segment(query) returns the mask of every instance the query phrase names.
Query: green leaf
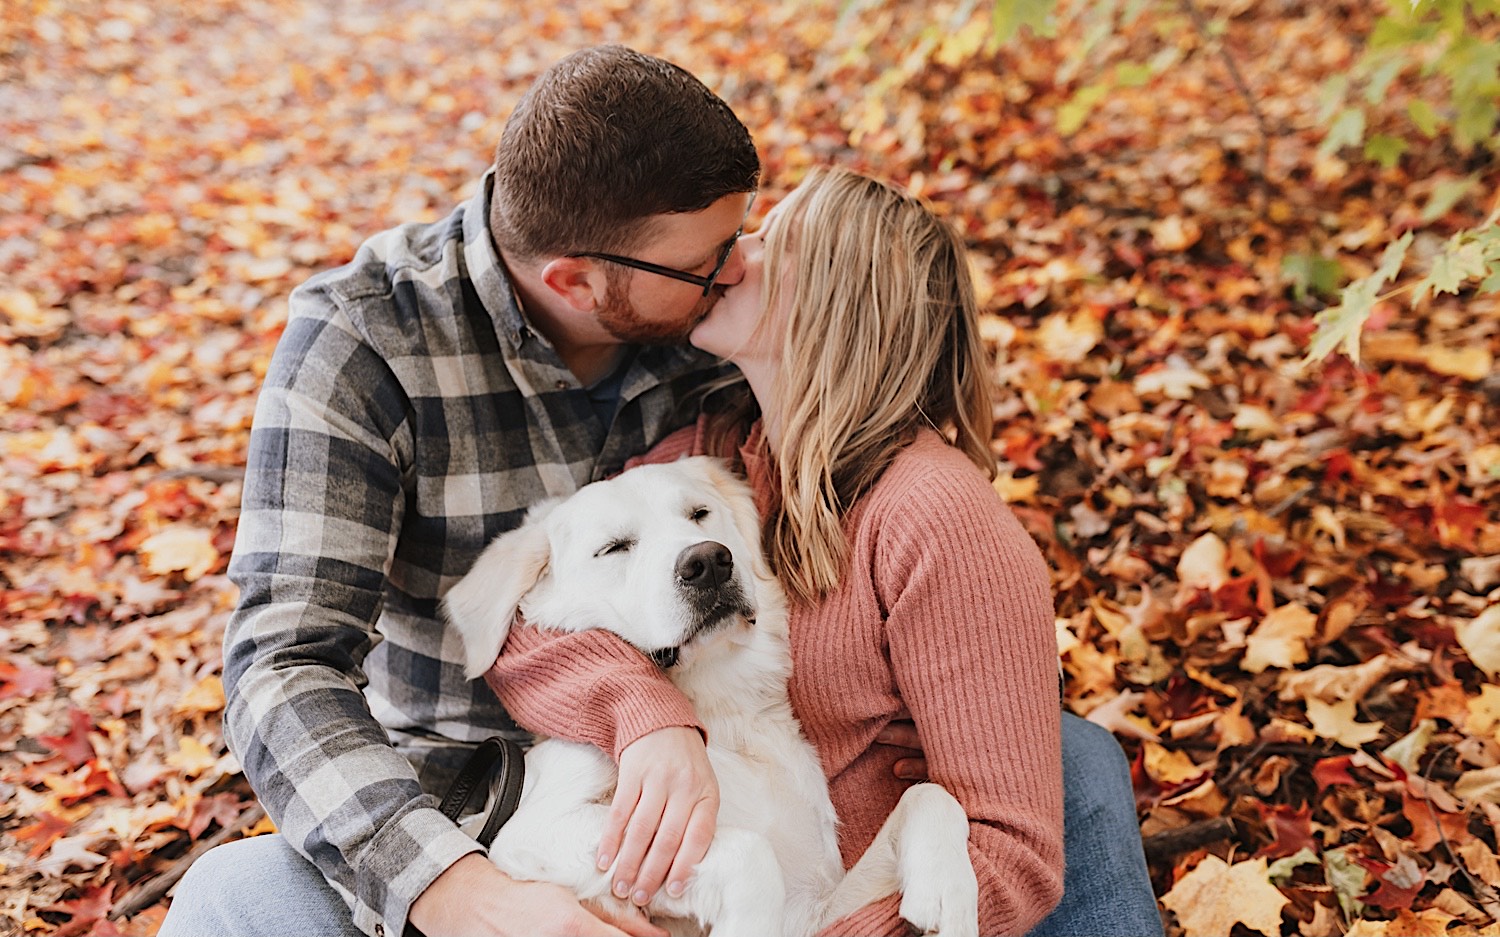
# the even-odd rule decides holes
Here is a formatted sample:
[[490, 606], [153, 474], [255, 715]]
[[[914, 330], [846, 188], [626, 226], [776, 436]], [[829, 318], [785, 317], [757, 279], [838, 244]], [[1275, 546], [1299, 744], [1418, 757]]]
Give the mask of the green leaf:
[[1079, 88], [1068, 102], [1058, 109], [1057, 122], [1058, 131], [1065, 136], [1071, 135], [1079, 129], [1098, 103], [1103, 99], [1110, 89], [1109, 85], [1102, 83], [1094, 83]]
[[1489, 275], [1478, 287], [1479, 292], [1487, 293], [1490, 292], [1500, 292], [1500, 262], [1496, 262], [1489, 265]]
[[1339, 304], [1318, 314], [1315, 332], [1310, 342], [1309, 350], [1303, 361], [1305, 365], [1322, 359], [1339, 347], [1356, 364], [1359, 360], [1359, 341], [1362, 330], [1380, 296], [1380, 288], [1398, 275], [1414, 236], [1412, 232], [1408, 232], [1388, 245], [1375, 272], [1346, 286], [1341, 292]]
[[1365, 128], [1365, 115], [1362, 109], [1348, 107], [1339, 112], [1318, 150], [1321, 155], [1329, 156], [1334, 154], [1343, 147], [1359, 144], [1363, 139]]
[[1415, 289], [1412, 302], [1414, 306], [1421, 301], [1429, 289], [1435, 294], [1456, 293], [1467, 280], [1485, 276], [1487, 269], [1484, 247], [1477, 241], [1459, 244], [1456, 238], [1451, 240], [1445, 250], [1434, 258], [1429, 274], [1418, 283]]
[[1445, 179], [1436, 184], [1421, 215], [1422, 224], [1429, 224], [1445, 215], [1462, 199], [1475, 189], [1478, 180], [1475, 174], [1457, 179]]
[[1280, 880], [1289, 878], [1297, 867], [1310, 864], [1319, 864], [1319, 858], [1313, 850], [1308, 847], [1304, 847], [1297, 852], [1289, 856], [1277, 860], [1269, 865], [1267, 870], [1268, 878], [1275, 884], [1281, 884]]
[[1365, 891], [1367, 876], [1364, 868], [1348, 855], [1348, 847], [1324, 851], [1322, 857], [1325, 881], [1334, 891], [1345, 914], [1351, 917], [1363, 909], [1363, 905], [1359, 898]]
[[1429, 746], [1437, 726], [1434, 719], [1422, 719], [1412, 731], [1390, 746], [1383, 750], [1382, 754], [1390, 761], [1400, 765], [1409, 774], [1416, 774], [1419, 770], [1419, 759]]
[[1399, 162], [1400, 156], [1407, 150], [1407, 143], [1402, 139], [1385, 134], [1377, 134], [1367, 141], [1364, 148], [1364, 156], [1377, 162], [1384, 168], [1391, 169]]
[[1000, 43], [1010, 42], [1024, 25], [1040, 36], [1051, 37], [1055, 32], [1055, 24], [1052, 19], [1052, 13], [1055, 5], [1054, 0], [994, 0], [992, 12], [992, 24], [995, 40]]
[[1461, 104], [1454, 128], [1455, 142], [1462, 150], [1469, 151], [1475, 144], [1485, 141], [1494, 130], [1500, 111], [1494, 100], [1481, 97], [1465, 99]]
[[1316, 121], [1321, 124], [1329, 122], [1343, 104], [1347, 95], [1349, 82], [1347, 76], [1340, 74], [1330, 78], [1323, 83], [1319, 90], [1319, 108]]
[[1148, 84], [1154, 74], [1150, 64], [1134, 63], [1122, 63], [1116, 66], [1115, 75], [1116, 83], [1122, 87], [1139, 87]]
[[1366, 101], [1372, 105], [1379, 105], [1385, 98], [1390, 84], [1400, 72], [1405, 63], [1404, 58], [1400, 56], [1382, 56], [1378, 62], [1373, 64], [1365, 90]]
[[1435, 109], [1428, 102], [1421, 100], [1413, 100], [1408, 105], [1408, 113], [1413, 123], [1424, 136], [1431, 138], [1437, 133], [1441, 123], [1441, 119]]
[[1359, 360], [1359, 340], [1364, 323], [1368, 320], [1378, 296], [1378, 283], [1367, 277], [1346, 287], [1341, 291], [1339, 305], [1321, 311], [1316, 318], [1316, 329], [1310, 341], [1309, 349], [1303, 361], [1303, 365], [1322, 360], [1339, 347], [1356, 364]]
[[1429, 41], [1439, 33], [1441, 27], [1436, 23], [1408, 22], [1403, 23], [1389, 17], [1381, 17], [1376, 23], [1369, 40], [1369, 47], [1374, 50]]
[[1293, 288], [1295, 297], [1301, 302], [1310, 291], [1322, 294], [1332, 294], [1338, 287], [1343, 276], [1342, 267], [1337, 261], [1313, 254], [1293, 254], [1283, 258], [1281, 269], [1284, 278]]
[[1414, 238], [1414, 233], [1409, 231], [1400, 238], [1390, 243], [1383, 252], [1376, 270], [1371, 278], [1375, 280], [1377, 287], [1393, 280], [1400, 272], [1406, 253]]

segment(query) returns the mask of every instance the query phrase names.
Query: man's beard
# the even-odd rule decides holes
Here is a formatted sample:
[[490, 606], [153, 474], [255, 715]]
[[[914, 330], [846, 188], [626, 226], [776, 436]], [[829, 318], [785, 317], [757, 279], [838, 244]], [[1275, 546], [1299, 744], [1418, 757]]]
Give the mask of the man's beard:
[[702, 299], [684, 319], [677, 322], [644, 320], [631, 305], [628, 288], [629, 276], [609, 276], [604, 304], [596, 310], [596, 317], [601, 326], [613, 336], [624, 342], [636, 344], [684, 344], [690, 332], [707, 313], [717, 298], [713, 293]]

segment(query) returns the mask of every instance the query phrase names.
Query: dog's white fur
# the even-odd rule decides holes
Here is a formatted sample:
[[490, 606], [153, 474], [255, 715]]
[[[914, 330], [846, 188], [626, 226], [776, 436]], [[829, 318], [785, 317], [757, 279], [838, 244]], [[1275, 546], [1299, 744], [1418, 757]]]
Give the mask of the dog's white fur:
[[[533, 624], [562, 631], [606, 627], [646, 653], [680, 646], [680, 657], [667, 674], [693, 703], [709, 734], [709, 756], [722, 793], [716, 837], [682, 898], [661, 891], [645, 910], [675, 933], [713, 932], [714, 937], [805, 935], [874, 900], [900, 891], [902, 916], [925, 932], [960, 937], [977, 934], [977, 884], [967, 850], [968, 818], [952, 795], [933, 783], [910, 787], [861, 860], [845, 876], [837, 844], [834, 813], [818, 758], [792, 714], [786, 688], [790, 667], [785, 599], [758, 549], [759, 525], [748, 488], [711, 458], [641, 467], [532, 509], [521, 527], [498, 538], [444, 600], [449, 619], [463, 639], [468, 675], [476, 678], [493, 663], [518, 612]], [[514, 878], [566, 885], [584, 899], [609, 904], [613, 869], [601, 873], [594, 860], [617, 779], [614, 762], [591, 746], [550, 738], [530, 749], [521, 804], [490, 849], [494, 863]], [[723, 544], [732, 556], [733, 571], [709, 610], [702, 590], [683, 586], [675, 570], [684, 549], [705, 542]]]

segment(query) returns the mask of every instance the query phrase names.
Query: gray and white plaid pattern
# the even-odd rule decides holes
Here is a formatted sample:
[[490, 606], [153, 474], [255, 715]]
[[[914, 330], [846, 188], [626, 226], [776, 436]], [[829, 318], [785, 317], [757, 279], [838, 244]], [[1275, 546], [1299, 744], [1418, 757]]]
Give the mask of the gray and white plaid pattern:
[[400, 934], [410, 904], [441, 870], [478, 846], [438, 812], [435, 796], [473, 744], [494, 733], [522, 737], [484, 684], [463, 679], [461, 648], [437, 618], [439, 597], [470, 567], [488, 540], [517, 524], [530, 504], [604, 476], [692, 417], [681, 405], [688, 393], [722, 369], [713, 359], [685, 347], [643, 347], [635, 352], [612, 426], [602, 426], [583, 388], [548, 343], [527, 328], [487, 230], [489, 175], [477, 194], [441, 222], [395, 228], [366, 241], [350, 264], [314, 277], [292, 294], [290, 319], [276, 350], [256, 409], [239, 529], [230, 571], [242, 594], [225, 636], [226, 736], [268, 812], [290, 844], [309, 857], [350, 902], [356, 925], [369, 935]]

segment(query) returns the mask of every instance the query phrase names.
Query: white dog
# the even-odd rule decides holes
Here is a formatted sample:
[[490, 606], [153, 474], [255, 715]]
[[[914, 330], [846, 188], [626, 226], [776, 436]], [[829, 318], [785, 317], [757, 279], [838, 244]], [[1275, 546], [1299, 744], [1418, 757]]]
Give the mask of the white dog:
[[[902, 916], [925, 932], [957, 937], [977, 934], [977, 883], [967, 851], [968, 817], [952, 795], [933, 783], [910, 787], [861, 860], [845, 876], [837, 847], [835, 815], [817, 756], [792, 714], [786, 686], [790, 670], [785, 599], [759, 551], [759, 524], [748, 488], [713, 460], [699, 457], [667, 465], [643, 466], [532, 509], [523, 526], [496, 539], [444, 600], [449, 619], [463, 638], [468, 675], [476, 678], [492, 665], [518, 612], [534, 625], [566, 631], [605, 627], [655, 659], [694, 705], [709, 734], [708, 753], [722, 793], [717, 834], [683, 896], [674, 899], [662, 889], [645, 911], [676, 934], [712, 931], [714, 937], [804, 936], [870, 902], [900, 892]], [[530, 748], [520, 805], [490, 848], [493, 862], [513, 878], [565, 885], [583, 899], [610, 904], [612, 871], [600, 872], [594, 861], [618, 775], [612, 759], [591, 746], [551, 738]]]

